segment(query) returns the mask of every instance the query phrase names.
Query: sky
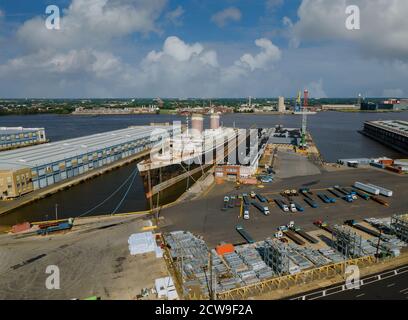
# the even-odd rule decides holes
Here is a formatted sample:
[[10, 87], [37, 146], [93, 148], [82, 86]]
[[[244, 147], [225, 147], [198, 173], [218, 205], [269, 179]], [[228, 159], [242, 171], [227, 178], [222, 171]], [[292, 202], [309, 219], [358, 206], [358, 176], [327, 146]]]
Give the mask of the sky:
[[[359, 93], [367, 97], [403, 98], [408, 96], [408, 1], [402, 0], [150, 0], [0, 0], [0, 98], [216, 98], [296, 96], [297, 92], [308, 89], [313, 98], [357, 97]], [[359, 9], [360, 29], [349, 30], [345, 25], [351, 14], [345, 9], [352, 5]], [[49, 21], [55, 28], [56, 22], [46, 10], [49, 5], [55, 5], [60, 11], [59, 29], [49, 28]]]

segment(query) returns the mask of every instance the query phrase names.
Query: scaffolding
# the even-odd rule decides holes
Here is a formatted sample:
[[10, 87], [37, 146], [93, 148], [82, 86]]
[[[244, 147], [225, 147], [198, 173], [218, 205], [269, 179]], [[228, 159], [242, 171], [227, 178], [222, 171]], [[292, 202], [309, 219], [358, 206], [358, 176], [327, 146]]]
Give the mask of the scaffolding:
[[264, 261], [267, 265], [271, 267], [274, 272], [279, 275], [289, 274], [290, 262], [288, 248], [285, 244], [280, 241], [276, 239], [269, 239], [264, 242]]
[[254, 296], [270, 293], [276, 290], [283, 289], [288, 289], [296, 286], [300, 286], [314, 281], [331, 278], [340, 275], [344, 275], [345, 271], [348, 266], [357, 266], [361, 268], [375, 264], [375, 258], [371, 256], [366, 256], [360, 258], [349, 260], [339, 263], [331, 264], [317, 268], [310, 269], [293, 275], [287, 275], [262, 281], [255, 284], [250, 285], [222, 292], [217, 292], [217, 300], [244, 300]]
[[356, 258], [365, 256], [370, 255], [374, 255], [377, 249], [372, 246], [365, 240], [359, 235], [355, 232], [343, 226], [334, 225], [333, 230], [333, 244], [334, 248], [340, 252], [345, 258]]
[[401, 240], [405, 242], [408, 242], [408, 214], [405, 214], [401, 215], [394, 215], [391, 219], [391, 224], [390, 226], [393, 233]]

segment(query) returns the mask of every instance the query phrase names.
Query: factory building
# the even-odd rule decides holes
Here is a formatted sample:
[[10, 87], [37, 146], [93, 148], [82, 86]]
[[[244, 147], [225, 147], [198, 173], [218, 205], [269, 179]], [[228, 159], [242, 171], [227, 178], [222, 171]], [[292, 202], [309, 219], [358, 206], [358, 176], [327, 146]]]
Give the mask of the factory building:
[[391, 120], [387, 121], [371, 121], [365, 122], [364, 127], [363, 134], [388, 146], [406, 154], [408, 154], [408, 122], [400, 120]]
[[301, 130], [296, 128], [284, 128], [280, 125], [277, 125], [274, 130], [269, 139], [269, 142], [273, 144], [284, 144], [296, 146], [299, 146], [301, 142]]
[[0, 151], [22, 147], [46, 142], [45, 132], [44, 128], [34, 128], [12, 127], [0, 127]]
[[0, 159], [0, 198], [4, 199], [17, 197], [35, 190], [47, 187], [73, 177], [77, 176], [150, 149], [156, 143], [154, 139], [160, 137], [164, 130], [172, 135], [172, 126], [145, 127], [134, 127], [62, 141], [34, 146], [16, 150], [2, 152]]
[[201, 136], [201, 135], [203, 132], [203, 115], [201, 114], [193, 114], [192, 117], [192, 129], [193, 135], [196, 135]]
[[393, 111], [408, 110], [408, 100], [389, 99], [384, 101], [380, 103], [364, 102], [361, 103], [361, 108], [359, 109], [366, 111], [377, 111], [381, 110], [386, 111], [386, 110]]

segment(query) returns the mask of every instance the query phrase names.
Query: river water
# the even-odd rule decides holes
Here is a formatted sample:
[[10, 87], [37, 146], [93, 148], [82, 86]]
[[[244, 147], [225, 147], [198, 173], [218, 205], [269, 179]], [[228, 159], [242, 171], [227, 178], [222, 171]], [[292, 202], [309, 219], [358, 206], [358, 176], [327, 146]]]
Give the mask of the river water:
[[[398, 113], [358, 113], [322, 112], [308, 117], [308, 130], [312, 135], [324, 159], [329, 162], [334, 162], [340, 158], [374, 157], [385, 156], [396, 158], [404, 156], [395, 151], [358, 133], [366, 120], [386, 120], [391, 119], [408, 120], [408, 112]], [[108, 197], [122, 184], [135, 168], [136, 164], [134, 163], [64, 191], [17, 210], [0, 218], [0, 225], [10, 225], [27, 220], [31, 221], [55, 218], [56, 204], [59, 218], [78, 216], [95, 207]], [[56, 115], [29, 115], [27, 116], [6, 116], [0, 117], [0, 126], [44, 127], [48, 138], [52, 141], [56, 141], [124, 128], [134, 125], [148, 125], [153, 122], [185, 121], [184, 117], [172, 115], [88, 116]], [[293, 128], [301, 126], [302, 117], [293, 115], [272, 115], [232, 114], [222, 116], [221, 120], [224, 126], [235, 126], [241, 128], [249, 128], [254, 125], [258, 127], [273, 127], [278, 124]], [[129, 212], [143, 210], [147, 208], [143, 187], [141, 179], [136, 179], [131, 187], [130, 192], [121, 206], [119, 212]], [[109, 214], [114, 210], [120, 201], [129, 185], [124, 185], [123, 189], [93, 211], [88, 215]], [[207, 116], [205, 122], [205, 128], [210, 124]]]

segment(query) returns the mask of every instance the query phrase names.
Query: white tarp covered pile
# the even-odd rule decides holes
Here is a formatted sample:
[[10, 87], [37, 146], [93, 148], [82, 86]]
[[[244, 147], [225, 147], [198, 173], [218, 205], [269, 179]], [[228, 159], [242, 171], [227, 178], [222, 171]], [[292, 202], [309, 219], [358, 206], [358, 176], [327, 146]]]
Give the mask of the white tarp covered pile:
[[152, 232], [145, 232], [143, 233], [139, 233], [133, 234], [129, 237], [128, 242], [129, 246], [130, 254], [133, 255], [141, 254], [151, 252], [156, 252], [156, 247], [157, 249], [155, 238]]
[[157, 294], [159, 299], [162, 298], [169, 300], [174, 300], [178, 299], [178, 295], [173, 281], [171, 277], [163, 277], [165, 278], [160, 278], [155, 280], [155, 286]]

